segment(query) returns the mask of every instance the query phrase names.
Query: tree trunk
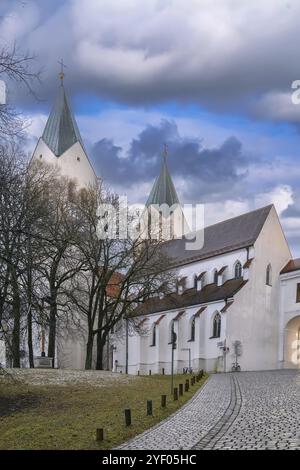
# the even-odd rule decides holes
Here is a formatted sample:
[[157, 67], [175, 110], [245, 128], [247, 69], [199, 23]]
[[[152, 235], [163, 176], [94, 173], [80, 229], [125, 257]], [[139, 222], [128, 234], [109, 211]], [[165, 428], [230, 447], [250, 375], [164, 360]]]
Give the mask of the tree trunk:
[[13, 295], [12, 308], [12, 312], [14, 321], [12, 335], [12, 349], [13, 363], [13, 367], [20, 368], [20, 313], [21, 315], [20, 308], [20, 298], [18, 285], [15, 271], [12, 276], [12, 289]]
[[56, 336], [56, 331], [57, 309], [57, 292], [52, 290], [51, 295], [50, 309], [49, 322], [49, 326], [48, 347], [48, 357], [49, 357], [53, 358], [52, 365], [53, 369], [54, 368], [55, 358]]
[[32, 331], [32, 310], [30, 306], [27, 317], [27, 340], [28, 344], [29, 360], [29, 364], [30, 368], [34, 368], [34, 361], [33, 350]]
[[32, 252], [31, 237], [28, 237], [28, 255], [27, 278], [27, 301], [28, 305], [27, 322], [27, 339], [29, 358], [29, 364], [30, 368], [34, 368], [33, 344], [32, 331], [32, 295], [33, 291], [32, 280], [32, 274], [33, 270], [32, 261]]
[[103, 360], [105, 343], [105, 339], [106, 337], [102, 334], [104, 333], [100, 331], [97, 335], [97, 354], [96, 369], [99, 370], [103, 370]]
[[92, 333], [89, 333], [88, 340], [86, 346], [86, 356], [85, 365], [85, 369], [88, 370], [92, 369], [92, 364], [93, 346], [93, 341], [94, 337]]

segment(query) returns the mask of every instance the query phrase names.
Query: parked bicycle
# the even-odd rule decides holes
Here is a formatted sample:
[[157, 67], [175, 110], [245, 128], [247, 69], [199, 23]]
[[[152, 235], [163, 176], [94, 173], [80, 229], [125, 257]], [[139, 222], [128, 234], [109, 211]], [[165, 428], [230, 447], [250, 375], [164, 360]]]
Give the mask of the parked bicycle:
[[232, 365], [232, 372], [240, 372], [241, 370], [241, 369], [240, 365], [236, 362], [235, 361]]

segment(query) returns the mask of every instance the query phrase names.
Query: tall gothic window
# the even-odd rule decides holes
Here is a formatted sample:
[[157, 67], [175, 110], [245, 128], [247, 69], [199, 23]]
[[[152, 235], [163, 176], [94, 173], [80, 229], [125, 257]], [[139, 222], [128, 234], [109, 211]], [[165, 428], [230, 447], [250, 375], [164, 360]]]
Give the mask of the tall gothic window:
[[197, 289], [198, 277], [195, 273], [194, 278], [194, 288]]
[[196, 320], [194, 315], [191, 320], [190, 327], [190, 341], [195, 341], [195, 326]]
[[221, 315], [217, 312], [214, 317], [213, 320], [213, 337], [218, 338], [216, 337], [220, 337], [221, 331]]
[[170, 219], [169, 217], [170, 223], [170, 239], [174, 239], [175, 238], [174, 221], [174, 213], [172, 210], [170, 213]]
[[297, 283], [296, 294], [296, 302], [299, 303], [300, 301], [300, 283]]
[[152, 342], [151, 346], [155, 346], [156, 344], [156, 325], [154, 322], [152, 329]]
[[216, 268], [214, 272], [213, 282], [216, 284], [218, 283], [218, 271]]
[[240, 262], [241, 261], [237, 261], [235, 265], [234, 272], [234, 276], [235, 278], [239, 278], [242, 277], [242, 266]]
[[270, 263], [267, 267], [266, 272], [266, 284], [269, 286], [273, 285], [272, 284], [272, 269]]

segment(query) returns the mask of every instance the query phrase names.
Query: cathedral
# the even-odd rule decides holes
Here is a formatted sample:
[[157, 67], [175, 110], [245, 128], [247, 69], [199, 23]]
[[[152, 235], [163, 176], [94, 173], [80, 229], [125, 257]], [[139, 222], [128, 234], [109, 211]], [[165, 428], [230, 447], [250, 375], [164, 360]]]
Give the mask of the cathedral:
[[[178, 232], [178, 222], [182, 217], [181, 205], [164, 156], [161, 168], [149, 197], [145, 198], [147, 209], [165, 204], [175, 208], [170, 215], [172, 232], [164, 247], [179, 275], [174, 292], [164, 296], [154, 297], [137, 307], [135, 316], [143, 333], [132, 332], [116, 337], [112, 333], [110, 369], [120, 373], [141, 374], [170, 373], [172, 368], [176, 374], [188, 369], [214, 371], [230, 371], [237, 362], [242, 370], [262, 370], [299, 367], [300, 321], [300, 259], [293, 259], [274, 205], [270, 205], [204, 228], [204, 246], [194, 250], [187, 250], [183, 234]], [[97, 178], [86, 151], [70, 106], [62, 78], [57, 98], [32, 157], [57, 166], [62, 174], [76, 180], [80, 187], [94, 184]], [[74, 341], [57, 350], [57, 367], [84, 369], [85, 355], [85, 341]], [[189, 232], [185, 219], [183, 233]]]

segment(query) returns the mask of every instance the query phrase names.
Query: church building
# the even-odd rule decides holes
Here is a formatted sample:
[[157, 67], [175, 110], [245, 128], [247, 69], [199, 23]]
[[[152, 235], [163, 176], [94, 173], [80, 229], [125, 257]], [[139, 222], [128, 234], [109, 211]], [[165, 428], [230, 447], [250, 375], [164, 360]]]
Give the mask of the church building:
[[[110, 338], [113, 354], [112, 367], [114, 371], [133, 374], [171, 373], [172, 355], [174, 371], [180, 373], [185, 369], [216, 371], [230, 371], [233, 363], [237, 360], [242, 370], [263, 370], [299, 366], [300, 314], [300, 260], [293, 259], [275, 208], [271, 205], [204, 228], [204, 244], [201, 249], [187, 250], [183, 234], [190, 232], [164, 155], [160, 172], [147, 199], [144, 216], [159, 206], [171, 207], [170, 213], [159, 215], [159, 231], [163, 233], [164, 247], [179, 278], [172, 293], [165, 296], [154, 297], [137, 307], [135, 317], [142, 329], [142, 334], [130, 331], [127, 335]], [[94, 184], [97, 178], [86, 152], [66, 95], [62, 75], [57, 99], [48, 119], [43, 133], [32, 157], [58, 166], [62, 174], [76, 180], [81, 187]], [[68, 363], [64, 359], [66, 352], [63, 348], [58, 351], [58, 366], [72, 368], [84, 368], [85, 343], [81, 340], [80, 344], [68, 345]], [[167, 220], [170, 232], [163, 232]]]

